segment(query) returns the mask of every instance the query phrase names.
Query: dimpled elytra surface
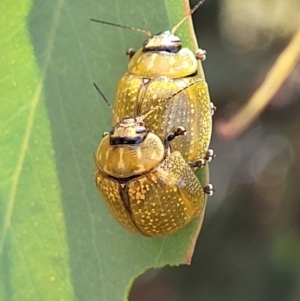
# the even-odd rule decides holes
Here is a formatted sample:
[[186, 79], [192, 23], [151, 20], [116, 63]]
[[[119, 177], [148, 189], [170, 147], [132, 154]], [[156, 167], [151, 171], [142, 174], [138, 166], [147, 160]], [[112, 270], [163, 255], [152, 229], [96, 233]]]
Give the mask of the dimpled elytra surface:
[[131, 201], [131, 208], [133, 217], [136, 223], [143, 232], [149, 236], [158, 236], [170, 234], [182, 228], [186, 225], [203, 210], [204, 204], [204, 192], [198, 180], [193, 172], [183, 159], [179, 152], [174, 152], [152, 173], [148, 176], [129, 183], [128, 195]]
[[[207, 84], [203, 81], [199, 81], [199, 77], [193, 77], [173, 79], [169, 77], [164, 76], [151, 79], [145, 79], [127, 73], [121, 79], [118, 84], [115, 102], [115, 110], [117, 116], [122, 116], [131, 115], [140, 116], [146, 113], [151, 109], [160, 104], [154, 111], [154, 112], [145, 118], [145, 123], [149, 131], [153, 132], [163, 139], [177, 127], [182, 125], [186, 130], [186, 135], [172, 141], [172, 150], [179, 151], [187, 162], [193, 162], [204, 157], [210, 143], [212, 127], [212, 121], [210, 101]], [[192, 84], [195, 84], [174, 96], [177, 92]], [[171, 99], [164, 101], [167, 98]]]
[[129, 180], [122, 184], [109, 179], [96, 168], [96, 183], [98, 188], [115, 218], [126, 228], [136, 233], [148, 236], [160, 236], [170, 234], [179, 230], [187, 224], [203, 210], [205, 199], [203, 189], [200, 183], [192, 170], [184, 160], [179, 152], [173, 152], [154, 170], [140, 177]]
[[135, 233], [140, 234], [140, 233], [134, 224], [132, 220], [130, 215], [120, 194], [120, 183], [107, 177], [97, 168], [95, 170], [95, 179], [96, 185], [98, 189], [102, 195], [105, 202], [110, 211], [117, 221], [121, 223], [125, 228]]

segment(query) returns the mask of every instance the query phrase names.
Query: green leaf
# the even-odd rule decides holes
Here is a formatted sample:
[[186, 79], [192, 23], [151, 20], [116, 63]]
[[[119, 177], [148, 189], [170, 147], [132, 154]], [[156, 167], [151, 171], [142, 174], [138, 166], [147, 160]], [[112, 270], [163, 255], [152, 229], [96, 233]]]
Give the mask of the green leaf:
[[[0, 300], [32, 301], [75, 300], [99, 300], [114, 301], [125, 300], [132, 282], [135, 277], [151, 267], [159, 267], [190, 262], [195, 241], [202, 219], [193, 222], [177, 234], [161, 238], [146, 238], [129, 233], [114, 220], [97, 192], [94, 183], [93, 153], [101, 139], [103, 132], [111, 127], [112, 114], [93, 89], [92, 83], [96, 82], [108, 98], [112, 101], [117, 81], [126, 70], [127, 60], [125, 53], [128, 47], [138, 48], [145, 38], [142, 34], [90, 22], [90, 17], [147, 29], [156, 32], [169, 28], [169, 18], [174, 25], [184, 14], [183, 3], [175, 0], [129, 1], [38, 1], [26, 0], [19, 2], [3, 0], [0, 5], [2, 17], [0, 21], [1, 51], [1, 70], [0, 95], [1, 99], [0, 150], [1, 157], [0, 212]], [[189, 30], [185, 24], [181, 30]]]

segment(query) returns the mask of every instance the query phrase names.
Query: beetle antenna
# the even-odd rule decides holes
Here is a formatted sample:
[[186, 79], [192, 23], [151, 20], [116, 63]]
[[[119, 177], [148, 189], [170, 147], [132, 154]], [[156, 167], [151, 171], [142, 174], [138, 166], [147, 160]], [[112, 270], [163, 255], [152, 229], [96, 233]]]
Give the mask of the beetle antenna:
[[150, 110], [143, 115], [136, 117], [140, 120], [138, 121], [142, 121], [152, 113], [153, 113], [153, 111], [164, 103], [168, 102], [169, 100], [173, 98], [177, 95], [184, 91], [190, 87], [203, 81], [203, 79], [199, 78], [193, 82], [181, 89], [177, 91], [161, 101], [160, 103], [155, 106]]
[[123, 25], [118, 24], [110, 22], [99, 20], [91, 18], [90, 20], [94, 22], [98, 22], [99, 23], [113, 26], [118, 27], [135, 31], [142, 33], [146, 35], [150, 38], [152, 37], [152, 33], [150, 31], [137, 28]]
[[171, 32], [173, 35], [182, 24], [183, 23], [187, 20], [187, 18], [193, 14], [204, 2], [206, 0], [201, 0], [193, 7], [194, 8], [190, 10], [189, 14], [185, 16], [182, 20], [171, 29]]
[[94, 86], [99, 93], [102, 97], [102, 98], [111, 110], [113, 115], [114, 115], [114, 117], [117, 122], [118, 123], [119, 123], [119, 119], [112, 106], [107, 99], [103, 93], [100, 89], [96, 84], [97, 83], [93, 83]]

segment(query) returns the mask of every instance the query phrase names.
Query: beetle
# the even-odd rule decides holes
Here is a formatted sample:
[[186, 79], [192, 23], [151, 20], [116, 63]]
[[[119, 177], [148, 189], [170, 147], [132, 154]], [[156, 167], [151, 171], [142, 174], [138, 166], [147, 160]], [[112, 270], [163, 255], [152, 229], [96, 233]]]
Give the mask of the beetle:
[[[175, 137], [184, 135], [186, 131], [183, 127], [179, 127], [163, 139], [147, 129], [144, 120], [146, 116], [153, 114], [154, 108], [144, 115], [137, 117], [126, 116], [111, 129], [108, 133], [104, 133], [104, 137], [101, 141], [94, 156], [95, 164], [95, 181], [97, 187], [113, 216], [127, 229], [135, 233], [151, 237], [169, 235], [181, 229], [201, 213], [205, 205], [205, 194], [211, 195], [214, 187], [210, 184], [203, 187], [190, 166], [184, 159], [179, 151], [171, 151], [170, 143]], [[102, 96], [103, 95], [97, 86], [95, 86]]]
[[[175, 33], [177, 29], [204, 1], [202, 0], [172, 29], [153, 35], [148, 31], [94, 19], [90, 19], [93, 21], [139, 31], [145, 33], [148, 37], [141, 48], [136, 52], [132, 50], [128, 51], [130, 58], [127, 71], [118, 82], [115, 96], [114, 109], [117, 116], [140, 116], [154, 107], [158, 108], [155, 114], [148, 115], [145, 120], [149, 131], [153, 132], [162, 139], [180, 125], [187, 129], [186, 135], [180, 139], [176, 139], [172, 144], [172, 149], [180, 152], [186, 162], [193, 162], [202, 160], [203, 164], [213, 158], [213, 152], [209, 148], [212, 131], [212, 116], [215, 108], [211, 102], [207, 84], [198, 74], [198, 60], [205, 59], [205, 51], [198, 49], [194, 54], [190, 49], [182, 47], [182, 41]], [[164, 100], [185, 87], [188, 87], [168, 103], [163, 106], [157, 106]], [[116, 123], [115, 117], [112, 124]]]

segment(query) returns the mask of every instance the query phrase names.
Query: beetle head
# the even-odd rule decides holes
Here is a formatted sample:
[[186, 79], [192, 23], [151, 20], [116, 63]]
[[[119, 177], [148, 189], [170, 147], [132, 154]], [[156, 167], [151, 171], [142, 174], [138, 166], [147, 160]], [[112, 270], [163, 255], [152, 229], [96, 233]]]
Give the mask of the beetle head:
[[124, 144], [131, 145], [135, 145], [139, 144], [144, 140], [147, 135], [147, 130], [143, 121], [129, 116], [127, 116], [121, 120], [121, 122], [116, 124], [112, 129], [109, 134], [110, 134], [110, 144], [113, 145], [120, 145]]

